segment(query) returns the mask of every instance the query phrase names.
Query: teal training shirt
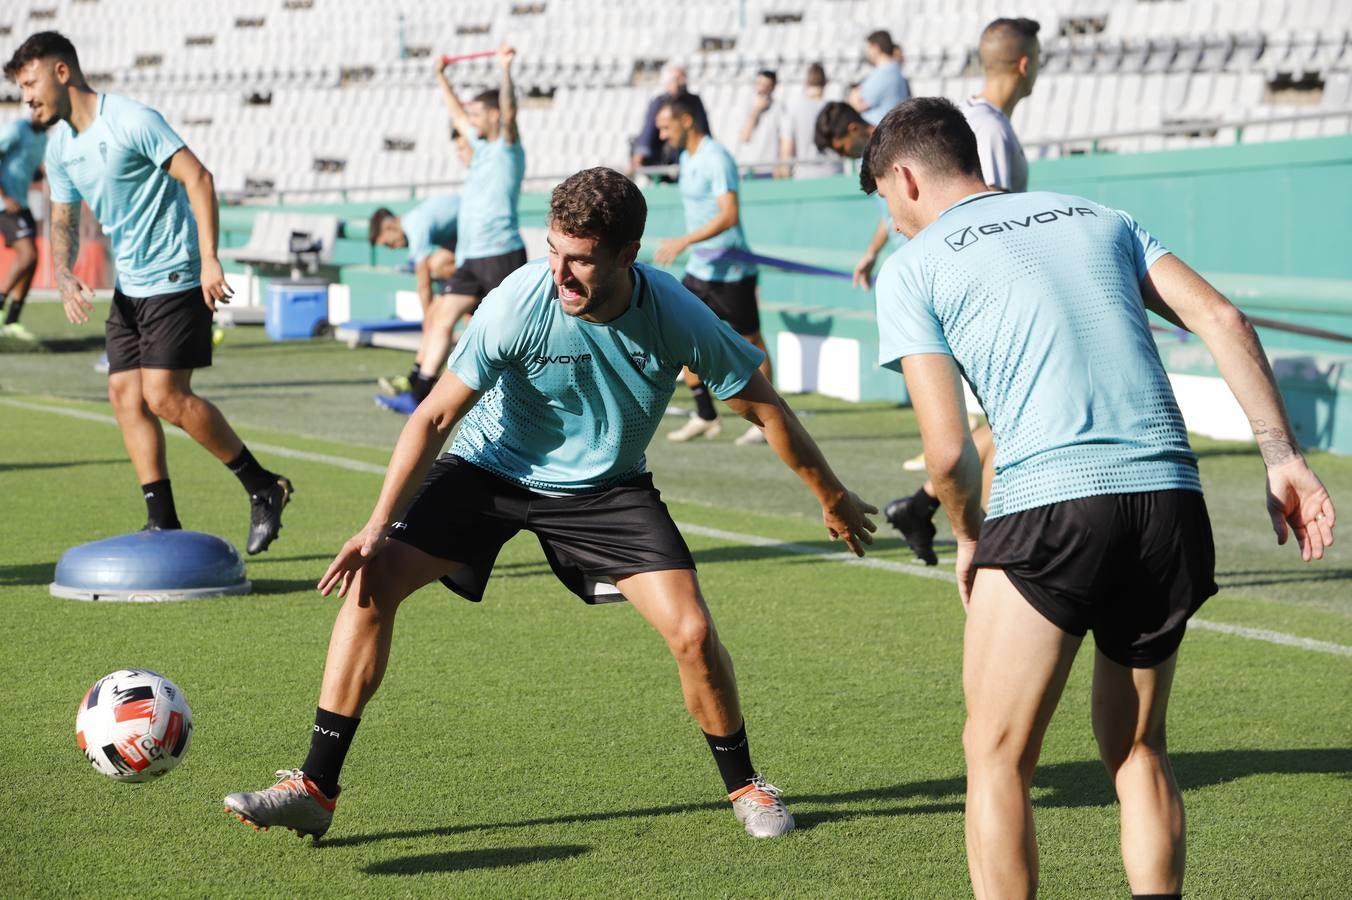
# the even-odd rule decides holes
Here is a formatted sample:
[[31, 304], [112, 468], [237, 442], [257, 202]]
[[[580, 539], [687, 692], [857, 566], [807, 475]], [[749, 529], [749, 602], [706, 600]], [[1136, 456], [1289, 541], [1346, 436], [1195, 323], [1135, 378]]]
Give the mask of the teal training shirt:
[[29, 187], [42, 163], [47, 139], [46, 133], [35, 130], [27, 118], [19, 118], [0, 128], [0, 189], [27, 209]]
[[429, 198], [416, 206], [400, 217], [400, 225], [407, 241], [408, 260], [415, 264], [429, 257], [439, 248], [455, 251], [457, 243], [457, 228], [461, 200], [456, 195], [440, 195]]
[[538, 491], [567, 493], [601, 489], [645, 471], [644, 452], [663, 417], [683, 364], [698, 372], [714, 395], [724, 399], [742, 390], [760, 365], [764, 354], [736, 334], [667, 272], [641, 264], [634, 265], [635, 286], [628, 310], [607, 323], [595, 323], [563, 313], [548, 262], [537, 259], [514, 272], [485, 298], [449, 360], [449, 370], [482, 396], [466, 416], [449, 452], [508, 480]]
[[1022, 194], [982, 193], [958, 203], [889, 258], [877, 279], [877, 308], [881, 365], [896, 370], [907, 355], [938, 353], [953, 356], [989, 417], [997, 450], [988, 516], [994, 517], [1081, 497], [1171, 489], [1201, 490], [1196, 461], [1174, 396], [1151, 333], [1139, 286], [1151, 265], [1168, 252], [1127, 214], [1075, 196], [1038, 192]]
[[[687, 232], [691, 232], [705, 225], [720, 214], [718, 199], [726, 193], [737, 192], [739, 185], [738, 171], [732, 155], [719, 143], [706, 135], [701, 141], [694, 154], [684, 151], [680, 154], [678, 185], [683, 204]], [[706, 253], [729, 249], [750, 250], [740, 223], [707, 240], [691, 245], [685, 273], [706, 282], [730, 282], [742, 280], [757, 273], [756, 265], [737, 261], [712, 259]]]
[[130, 296], [145, 297], [177, 292], [201, 284], [197, 227], [184, 187], [165, 171], [170, 158], [185, 145], [157, 111], [130, 99], [112, 94], [99, 94], [97, 119], [78, 136], [64, 120], [51, 126], [45, 161], [52, 203], [88, 203], [111, 243], [119, 290]]
[[519, 142], [509, 143], [501, 136], [492, 142], [472, 136], [473, 156], [461, 194], [458, 232], [459, 254], [462, 260], [499, 256], [525, 247], [518, 226], [518, 203], [526, 166], [524, 150]]

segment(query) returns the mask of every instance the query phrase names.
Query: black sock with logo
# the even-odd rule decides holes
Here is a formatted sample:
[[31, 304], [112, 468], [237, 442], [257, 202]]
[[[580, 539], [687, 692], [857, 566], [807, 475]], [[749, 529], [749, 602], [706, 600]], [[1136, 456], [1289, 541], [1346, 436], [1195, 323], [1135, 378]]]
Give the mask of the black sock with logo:
[[939, 508], [941, 504], [938, 498], [929, 494], [922, 487], [912, 496], [911, 501], [913, 508], [923, 513], [931, 518]]
[[258, 495], [277, 485], [278, 475], [263, 468], [248, 449], [247, 446], [243, 446], [238, 456], [226, 464], [229, 469], [238, 479], [251, 496]]
[[413, 376], [410, 383], [410, 392], [415, 401], [421, 403], [430, 393], [435, 385], [437, 379], [434, 377], [428, 377], [418, 373]]
[[176, 512], [170, 481], [168, 478], [141, 485], [147, 510], [147, 526], [165, 530], [176, 530], [182, 527]]
[[691, 388], [692, 395], [696, 406], [697, 415], [703, 420], [710, 421], [718, 418], [714, 407], [712, 397], [706, 386], [702, 382]]
[[744, 722], [735, 734], [727, 736], [720, 736], [704, 733], [729, 795], [746, 786], [755, 777], [755, 771], [751, 761]]
[[416, 359], [408, 374], [407, 379], [410, 385], [417, 381], [421, 370], [421, 361]]
[[339, 791], [338, 778], [360, 718], [344, 716], [317, 707], [309, 753], [301, 769], [328, 798], [335, 798]]
[[[4, 325], [8, 325], [17, 323], [23, 308], [25, 302], [23, 299], [15, 298], [10, 300], [8, 310], [4, 321]], [[3, 297], [0, 297], [0, 305], [3, 305]]]

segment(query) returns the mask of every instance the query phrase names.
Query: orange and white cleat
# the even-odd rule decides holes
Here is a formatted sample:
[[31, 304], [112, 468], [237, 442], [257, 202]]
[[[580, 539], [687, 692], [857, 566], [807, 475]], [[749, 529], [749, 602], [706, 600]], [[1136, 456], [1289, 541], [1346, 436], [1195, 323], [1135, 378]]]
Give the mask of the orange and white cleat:
[[754, 838], [769, 838], [783, 836], [794, 829], [796, 823], [780, 797], [780, 790], [757, 774], [748, 785], [729, 795], [735, 815], [750, 836]]
[[224, 799], [225, 809], [241, 821], [261, 831], [274, 826], [289, 828], [299, 835], [309, 835], [316, 841], [330, 828], [338, 794], [331, 798], [325, 795], [299, 768], [276, 771], [277, 783], [269, 788], [257, 791], [232, 793]]

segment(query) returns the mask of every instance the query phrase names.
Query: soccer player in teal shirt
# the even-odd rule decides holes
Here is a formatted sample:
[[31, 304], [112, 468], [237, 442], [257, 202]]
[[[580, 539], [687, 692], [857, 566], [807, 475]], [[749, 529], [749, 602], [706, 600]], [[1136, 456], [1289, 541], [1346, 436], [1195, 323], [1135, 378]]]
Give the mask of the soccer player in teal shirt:
[[262, 468], [216, 406], [192, 392], [192, 371], [212, 364], [212, 318], [216, 305], [231, 296], [216, 254], [218, 209], [212, 176], [157, 112], [123, 96], [95, 93], [84, 79], [73, 44], [57, 32], [40, 32], [25, 40], [5, 67], [6, 76], [17, 82], [35, 117], [50, 128], [45, 162], [52, 203], [51, 245], [56, 277], [67, 317], [74, 324], [88, 322], [92, 293], [71, 271], [79, 245], [79, 212], [82, 199], [90, 206], [110, 241], [118, 278], [105, 330], [109, 367], [108, 394], [144, 495], [148, 530], [181, 528], [172, 496], [161, 419], [177, 425], [231, 469], [250, 496], [251, 518], [246, 548], [250, 554], [261, 552], [279, 535], [282, 511], [293, 490], [288, 479]]
[[37, 256], [35, 243], [36, 225], [27, 203], [29, 187], [41, 166], [46, 144], [46, 126], [29, 117], [14, 119], [0, 131], [0, 234], [15, 255], [10, 270], [0, 283], [0, 307], [9, 304], [0, 334], [31, 342], [35, 338], [18, 321], [37, 266]]
[[[966, 818], [969, 867], [977, 897], [1033, 896], [1037, 888], [1037, 854], [1029, 790], [1043, 737], [1085, 633], [1095, 634], [1093, 728], [1121, 806], [1122, 856], [1133, 895], [1180, 896], [1184, 871], [1184, 806], [1166, 754], [1166, 711], [1186, 621], [1215, 590], [1212, 533], [1184, 423], [1150, 332], [1147, 309], [1199, 335], [1252, 424], [1267, 470], [1267, 508], [1279, 544], [1294, 529], [1303, 560], [1319, 559], [1333, 539], [1335, 511], [1328, 493], [1300, 453], [1262, 347], [1244, 315], [1126, 214], [1079, 197], [1042, 192], [1015, 194], [990, 192], [982, 175], [977, 142], [960, 109], [942, 98], [916, 98], [900, 105], [882, 120], [863, 153], [861, 186], [882, 195], [909, 243], [886, 261], [877, 283], [880, 362], [904, 373], [916, 411], [929, 470], [958, 542], [956, 574], [966, 617], [963, 673], [968, 796]], [[961, 378], [965, 376], [989, 416], [998, 450], [988, 516], [981, 514], [981, 468], [966, 425]]]
[[[318, 837], [328, 829], [339, 792], [338, 775], [364, 707], [379, 685], [389, 654], [397, 608], [408, 595], [437, 579], [468, 600], [482, 599], [500, 547], [521, 529], [535, 533], [554, 572], [564, 585], [587, 602], [626, 599], [663, 637], [675, 658], [687, 708], [705, 734], [737, 819], [751, 837], [775, 837], [791, 831], [794, 821], [776, 790], [753, 769], [732, 666], [700, 590], [692, 557], [646, 469], [644, 453], [665, 411], [683, 366], [692, 367], [739, 414], [764, 429], [770, 446], [818, 497], [827, 530], [861, 556], [875, 526], [865, 514], [877, 511], [846, 490], [783, 400], [757, 370], [762, 356], [664, 271], [636, 263], [647, 210], [641, 191], [613, 169], [593, 168], [573, 175], [554, 190], [549, 211], [549, 255], [514, 272], [483, 302], [432, 394], [413, 412], [395, 448], [379, 497], [365, 527], [344, 545], [320, 581], [321, 592], [346, 598], [335, 622], [308, 757], [300, 768], [282, 771], [273, 788], [228, 795], [225, 807], [255, 826], [281, 826]], [[440, 450], [458, 423], [461, 427], [447, 455]]]
[[[690, 251], [682, 284], [754, 346], [765, 356], [760, 371], [772, 382], [770, 359], [761, 335], [757, 294], [758, 274], [756, 264], [719, 254], [729, 251], [750, 252], [740, 219], [738, 170], [730, 152], [701, 129], [696, 120], [692, 103], [685, 97], [667, 100], [658, 110], [656, 123], [663, 141], [680, 150], [678, 182], [688, 234], [663, 241], [653, 256], [658, 265], [669, 265], [683, 252]], [[714, 438], [722, 429], [708, 391], [696, 372], [687, 371], [685, 377], [696, 401], [696, 412], [683, 427], [668, 434], [670, 441], [683, 442], [699, 437]], [[762, 443], [762, 433], [754, 425], [735, 441], [740, 445]]]
[[518, 230], [518, 202], [527, 163], [516, 120], [517, 108], [511, 70], [517, 51], [504, 44], [497, 53], [502, 79], [498, 90], [481, 92], [468, 105], [463, 104], [446, 75], [444, 66], [439, 60], [434, 71], [456, 133], [467, 136], [473, 153], [461, 192], [457, 239], [458, 265], [448, 285], [448, 295], [437, 301], [424, 325], [424, 339], [419, 352], [419, 374], [412, 379], [410, 394], [392, 398], [376, 398], [381, 406], [406, 415], [427, 396], [441, 371], [452, 342], [454, 325], [465, 315], [472, 313], [487, 294], [527, 260], [524, 242]]

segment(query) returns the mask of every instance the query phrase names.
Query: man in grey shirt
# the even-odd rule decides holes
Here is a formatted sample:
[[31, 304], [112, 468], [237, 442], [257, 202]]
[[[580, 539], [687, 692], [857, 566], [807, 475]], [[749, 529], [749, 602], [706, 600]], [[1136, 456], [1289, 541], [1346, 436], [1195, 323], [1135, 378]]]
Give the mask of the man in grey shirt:
[[976, 138], [983, 176], [990, 187], [1013, 192], [1027, 191], [1028, 175], [1027, 160], [1010, 121], [1017, 104], [1031, 93], [1038, 74], [1040, 49], [1038, 38], [1039, 22], [1025, 18], [1000, 18], [991, 22], [982, 32], [979, 53], [985, 76], [985, 84], [981, 93], [966, 100], [961, 109]]
[[819, 114], [828, 101], [824, 95], [827, 79], [821, 63], [813, 63], [807, 68], [803, 93], [787, 102], [784, 115], [781, 120], [779, 158], [783, 160], [804, 159], [820, 160], [820, 162], [801, 162], [792, 166], [791, 176], [795, 178], [816, 178], [839, 174], [843, 171], [841, 163], [829, 161], [826, 154], [815, 145], [816, 122]]

